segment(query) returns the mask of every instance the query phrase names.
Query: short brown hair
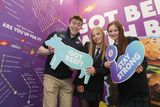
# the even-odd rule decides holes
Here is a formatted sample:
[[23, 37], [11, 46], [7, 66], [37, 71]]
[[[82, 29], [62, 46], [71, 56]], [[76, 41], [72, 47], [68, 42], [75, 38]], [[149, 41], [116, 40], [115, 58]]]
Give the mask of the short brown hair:
[[83, 18], [79, 15], [73, 15], [72, 18], [71, 16], [69, 21], [70, 23], [72, 19], [73, 21], [73, 19], [81, 21], [83, 24]]

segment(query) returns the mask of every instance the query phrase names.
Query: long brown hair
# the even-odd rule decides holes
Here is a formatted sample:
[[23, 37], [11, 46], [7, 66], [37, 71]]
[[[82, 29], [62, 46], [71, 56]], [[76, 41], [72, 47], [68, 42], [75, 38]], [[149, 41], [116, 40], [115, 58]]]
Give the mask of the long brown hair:
[[101, 60], [103, 60], [105, 55], [105, 52], [107, 45], [105, 34], [102, 28], [101, 28], [97, 26], [91, 29], [90, 39], [90, 43], [88, 51], [91, 56], [93, 56], [93, 53], [95, 49], [95, 45], [96, 45], [93, 40], [93, 33], [94, 31], [98, 31], [102, 36], [103, 39], [101, 40], [103, 40], [100, 46], [101, 50], [100, 55], [101, 53]]
[[116, 26], [119, 32], [118, 41], [118, 48], [117, 46], [118, 50], [118, 55], [120, 55], [124, 54], [126, 48], [128, 44], [127, 38], [126, 38], [124, 34], [124, 30], [122, 25], [119, 21], [115, 20], [115, 21], [110, 22], [107, 27], [107, 31], [109, 31], [109, 27], [113, 25]]

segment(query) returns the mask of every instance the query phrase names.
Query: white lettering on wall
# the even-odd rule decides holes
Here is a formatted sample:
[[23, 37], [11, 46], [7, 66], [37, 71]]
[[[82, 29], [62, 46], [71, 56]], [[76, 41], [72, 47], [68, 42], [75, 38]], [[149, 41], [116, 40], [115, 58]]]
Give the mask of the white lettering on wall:
[[150, 20], [148, 21], [144, 21], [144, 26], [146, 30], [147, 28], [146, 33], [147, 35], [152, 36], [156, 36], [160, 35], [160, 26], [158, 21], [156, 20]]

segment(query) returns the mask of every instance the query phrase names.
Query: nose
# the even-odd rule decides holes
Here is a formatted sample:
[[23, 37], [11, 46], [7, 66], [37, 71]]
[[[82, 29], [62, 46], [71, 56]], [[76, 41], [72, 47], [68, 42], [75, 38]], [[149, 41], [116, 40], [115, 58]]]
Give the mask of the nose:
[[117, 33], [113, 31], [112, 33], [111, 31], [111, 35], [115, 35]]
[[77, 27], [79, 25], [75, 24], [74, 23], [74, 27]]
[[95, 39], [99, 38], [98, 37], [98, 35], [95, 35]]

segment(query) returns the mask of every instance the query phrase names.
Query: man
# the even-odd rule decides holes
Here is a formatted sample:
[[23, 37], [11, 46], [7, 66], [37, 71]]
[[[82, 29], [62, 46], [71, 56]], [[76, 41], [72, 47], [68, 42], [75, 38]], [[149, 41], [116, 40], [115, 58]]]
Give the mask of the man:
[[[54, 54], [54, 47], [44, 45], [46, 44], [44, 42], [41, 47], [38, 50], [38, 54], [43, 56], [47, 56], [46, 64], [45, 65], [44, 84], [44, 92], [43, 103], [43, 107], [57, 107], [57, 98], [59, 99], [59, 103], [60, 107], [72, 107], [72, 95], [73, 91], [72, 80], [72, 72], [71, 68], [70, 68], [62, 62], [61, 62], [55, 70], [51, 69], [50, 62]], [[70, 46], [78, 50], [82, 50], [83, 46], [79, 39], [78, 38], [80, 34], [79, 33], [80, 29], [81, 30], [83, 24], [83, 20], [80, 16], [76, 15], [75, 15], [70, 18], [68, 28], [66, 31], [58, 32], [54, 32], [50, 34], [46, 40], [48, 40], [56, 34], [57, 34], [57, 36], [62, 38], [62, 42], [65, 44]], [[63, 53], [63, 50], [62, 51]]]

